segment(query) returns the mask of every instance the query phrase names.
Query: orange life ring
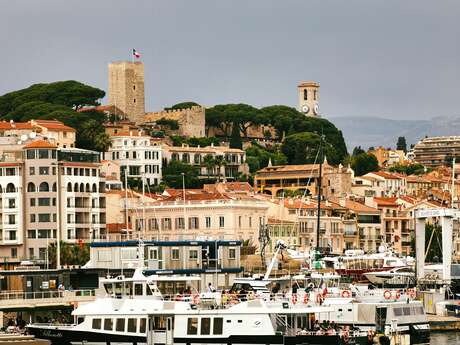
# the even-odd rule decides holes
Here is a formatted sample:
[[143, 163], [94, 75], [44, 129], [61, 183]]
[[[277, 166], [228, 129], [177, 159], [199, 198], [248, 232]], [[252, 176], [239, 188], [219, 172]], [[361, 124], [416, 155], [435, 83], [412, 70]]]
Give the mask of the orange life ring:
[[409, 288], [407, 292], [409, 296], [409, 297], [414, 298], [416, 297], [416, 294], [415, 289], [410, 288], [410, 290]]
[[391, 291], [387, 290], [385, 290], [384, 293], [384, 298], [388, 300], [391, 299], [392, 296]]
[[200, 300], [200, 298], [199, 294], [195, 294], [193, 297], [193, 304], [199, 304]]
[[344, 298], [350, 298], [351, 296], [351, 294], [349, 290], [343, 290], [341, 294], [341, 297]]
[[398, 299], [400, 298], [400, 290], [396, 290], [395, 298]]
[[304, 295], [303, 302], [305, 304], [307, 304], [309, 300], [309, 294], [307, 291]]
[[297, 293], [293, 293], [291, 297], [291, 300], [293, 304], [296, 304], [297, 302]]

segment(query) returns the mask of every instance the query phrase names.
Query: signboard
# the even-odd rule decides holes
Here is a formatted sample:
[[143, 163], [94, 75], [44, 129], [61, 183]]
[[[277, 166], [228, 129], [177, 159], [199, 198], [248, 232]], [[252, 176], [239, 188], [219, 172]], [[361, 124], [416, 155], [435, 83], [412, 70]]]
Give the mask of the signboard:
[[419, 209], [415, 211], [416, 218], [421, 218], [440, 217], [453, 217], [458, 214], [452, 209], [443, 209], [438, 208], [434, 209]]

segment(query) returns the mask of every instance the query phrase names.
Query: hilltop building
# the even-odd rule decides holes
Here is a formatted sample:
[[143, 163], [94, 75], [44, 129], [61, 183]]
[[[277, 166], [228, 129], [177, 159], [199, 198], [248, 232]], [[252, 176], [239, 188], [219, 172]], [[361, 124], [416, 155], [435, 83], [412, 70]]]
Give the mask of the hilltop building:
[[319, 83], [311, 81], [301, 82], [298, 86], [298, 110], [307, 116], [319, 116], [319, 87], [320, 87]]

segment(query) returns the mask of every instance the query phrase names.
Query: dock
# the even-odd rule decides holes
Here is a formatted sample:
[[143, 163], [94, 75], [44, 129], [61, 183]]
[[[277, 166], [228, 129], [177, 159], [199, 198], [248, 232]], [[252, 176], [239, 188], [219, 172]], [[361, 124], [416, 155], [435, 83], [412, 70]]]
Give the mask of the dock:
[[458, 317], [449, 316], [429, 315], [428, 313], [427, 318], [429, 322], [431, 331], [457, 331], [460, 327], [460, 318]]
[[37, 339], [36, 340], [34, 336], [28, 335], [11, 334], [3, 333], [4, 334], [0, 334], [0, 345], [51, 345], [50, 341], [46, 340]]

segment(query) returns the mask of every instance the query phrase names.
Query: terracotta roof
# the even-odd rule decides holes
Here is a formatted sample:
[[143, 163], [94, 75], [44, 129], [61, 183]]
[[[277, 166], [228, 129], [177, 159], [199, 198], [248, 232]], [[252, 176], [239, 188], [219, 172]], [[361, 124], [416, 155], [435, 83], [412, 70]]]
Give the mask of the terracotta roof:
[[28, 122], [22, 123], [24, 122], [14, 122], [0, 121], [0, 129], [5, 130], [24, 129], [28, 129], [32, 130], [33, 128], [33, 126]]
[[53, 120], [32, 120], [39, 126], [41, 126], [46, 128], [50, 130], [54, 130], [69, 131], [75, 132], [76, 131], [74, 128], [70, 127], [59, 121]]
[[398, 198], [396, 197], [374, 197], [374, 201], [376, 202], [378, 206], [388, 206], [397, 207], [399, 206], [396, 202]]
[[416, 199], [409, 196], [403, 195], [405, 196], [401, 196], [398, 198], [406, 202], [411, 204], [415, 204], [417, 201]]
[[[123, 198], [125, 197], [126, 193], [126, 191], [124, 190], [108, 190], [104, 193], [109, 194], [118, 195]], [[134, 191], [130, 190], [128, 190], [128, 198], [139, 198], [139, 197]]]
[[139, 131], [135, 131], [122, 131], [111, 135], [111, 137], [134, 137], [138, 138], [145, 137], [151, 137], [147, 135], [142, 133], [142, 130], [140, 134], [139, 135]]
[[23, 146], [23, 148], [27, 149], [32, 148], [57, 148], [57, 146], [46, 141], [42, 139], [39, 139]]
[[373, 174], [384, 178], [387, 179], [401, 179], [403, 178], [394, 174], [390, 173], [389, 173], [382, 171], [378, 171], [374, 172], [370, 172], [369, 174]]

